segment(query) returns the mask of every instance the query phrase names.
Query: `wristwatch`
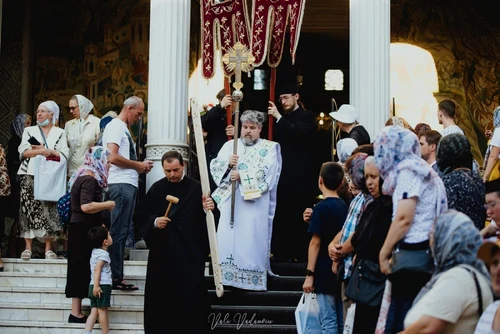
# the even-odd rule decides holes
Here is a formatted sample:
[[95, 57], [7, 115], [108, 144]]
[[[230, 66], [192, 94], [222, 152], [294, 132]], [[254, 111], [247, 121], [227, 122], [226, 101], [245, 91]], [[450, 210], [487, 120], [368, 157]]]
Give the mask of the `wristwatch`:
[[314, 276], [314, 272], [308, 269], [305, 270], [305, 275], [308, 276]]

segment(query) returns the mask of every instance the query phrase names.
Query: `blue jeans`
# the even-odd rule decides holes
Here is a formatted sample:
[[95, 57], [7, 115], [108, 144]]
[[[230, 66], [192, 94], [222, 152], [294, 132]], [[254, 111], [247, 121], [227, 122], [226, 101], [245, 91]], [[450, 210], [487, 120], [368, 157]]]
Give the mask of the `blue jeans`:
[[322, 329], [322, 333], [327, 334], [337, 334], [335, 333], [343, 334], [343, 303], [341, 298], [336, 298], [332, 295], [317, 293], [317, 299], [319, 306], [319, 316], [320, 322]]
[[110, 234], [113, 240], [113, 244], [108, 250], [110, 254], [112, 274], [113, 280], [120, 282], [123, 278], [124, 255], [125, 247], [129, 230], [132, 225], [132, 220], [134, 211], [137, 192], [137, 187], [124, 183], [118, 184], [109, 184], [107, 196], [109, 200], [115, 201], [115, 207], [111, 213], [110, 218]]

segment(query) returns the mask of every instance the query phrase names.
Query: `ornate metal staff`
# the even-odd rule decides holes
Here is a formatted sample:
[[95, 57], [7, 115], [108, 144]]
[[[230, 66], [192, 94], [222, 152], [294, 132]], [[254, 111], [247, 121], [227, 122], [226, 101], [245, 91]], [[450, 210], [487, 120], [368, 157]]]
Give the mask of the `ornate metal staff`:
[[[235, 81], [232, 86], [235, 90], [232, 94], [232, 98], [234, 102], [234, 137], [233, 135], [234, 143], [233, 154], [237, 155], [239, 120], [239, 104], [243, 98], [243, 94], [240, 89], [244, 86], [241, 80], [241, 71], [247, 72], [252, 69], [255, 58], [247, 47], [238, 42], [222, 57], [222, 61], [227, 65], [228, 70], [232, 72], [234, 69], [235, 75]], [[231, 213], [231, 219], [230, 226], [234, 226], [234, 211], [235, 203], [236, 181], [232, 181]], [[233, 166], [234, 170], [238, 166]]]

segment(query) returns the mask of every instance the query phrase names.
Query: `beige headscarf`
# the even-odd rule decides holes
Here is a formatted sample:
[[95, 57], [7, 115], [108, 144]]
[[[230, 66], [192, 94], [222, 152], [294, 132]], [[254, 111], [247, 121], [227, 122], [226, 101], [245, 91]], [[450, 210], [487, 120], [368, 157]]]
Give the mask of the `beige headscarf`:
[[83, 120], [87, 117], [94, 107], [94, 106], [90, 100], [85, 97], [81, 95], [74, 95], [76, 96], [80, 112], [80, 119]]

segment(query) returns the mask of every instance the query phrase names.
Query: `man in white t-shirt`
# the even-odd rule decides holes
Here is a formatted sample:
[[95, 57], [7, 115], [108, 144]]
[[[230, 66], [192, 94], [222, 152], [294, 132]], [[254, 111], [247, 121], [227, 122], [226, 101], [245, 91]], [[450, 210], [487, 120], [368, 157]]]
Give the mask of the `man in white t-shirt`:
[[438, 109], [437, 113], [439, 124], [442, 124], [444, 129], [441, 131], [441, 135], [444, 136], [454, 133], [458, 133], [464, 135], [463, 130], [456, 125], [454, 120], [456, 107], [454, 102], [448, 99], [441, 101], [438, 105]]
[[123, 278], [124, 252], [128, 233], [131, 227], [137, 193], [139, 173], [148, 173], [153, 166], [153, 162], [146, 160], [142, 162], [138, 161], [134, 143], [128, 128], [140, 120], [144, 111], [144, 104], [141, 98], [133, 96], [125, 100], [120, 114], [107, 125], [103, 134], [103, 146], [107, 147], [111, 153], [109, 159], [111, 165], [108, 177], [108, 199], [115, 201], [116, 205], [111, 213], [110, 234], [114, 241], [109, 250], [111, 262], [113, 281], [113, 289], [124, 290], [137, 290], [138, 288], [125, 282]]

